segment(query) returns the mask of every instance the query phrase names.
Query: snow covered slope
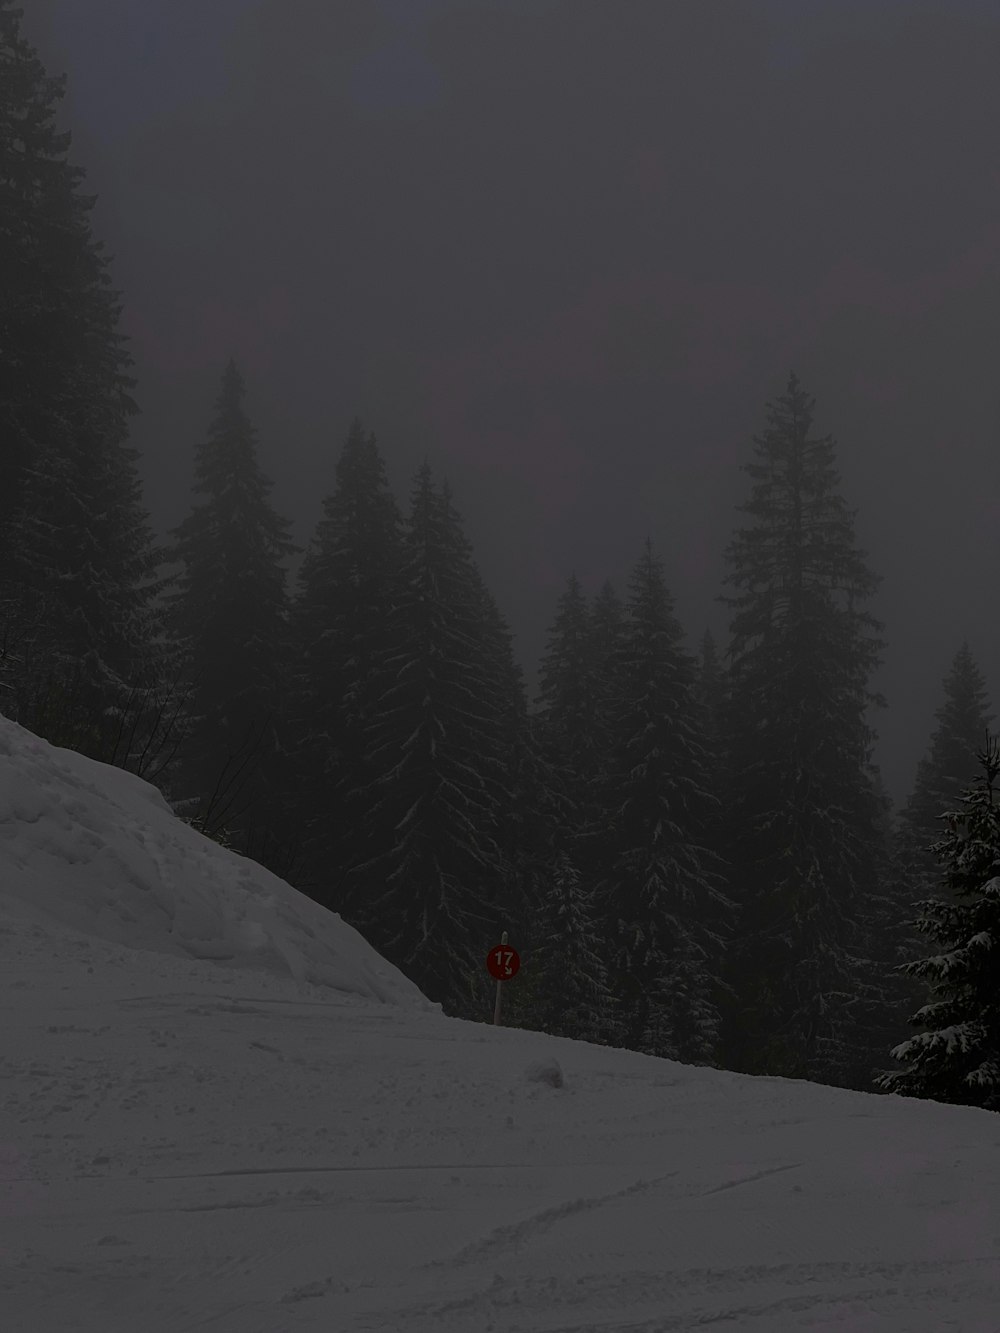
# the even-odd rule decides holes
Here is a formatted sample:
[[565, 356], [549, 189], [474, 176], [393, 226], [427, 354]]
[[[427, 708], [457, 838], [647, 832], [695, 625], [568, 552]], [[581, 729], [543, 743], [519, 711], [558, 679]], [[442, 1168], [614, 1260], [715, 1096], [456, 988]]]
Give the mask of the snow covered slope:
[[157, 789], [130, 774], [50, 745], [0, 716], [0, 913], [17, 903], [19, 910], [107, 941], [176, 956], [219, 960], [231, 966], [277, 971], [303, 981], [391, 1003], [433, 1008], [412, 983], [380, 957], [351, 927], [255, 863], [223, 849], [176, 818]]
[[720, 1328], [772, 1333], [806, 1329], [858, 1333], [999, 1333], [1000, 1320], [1000, 1119], [988, 1113], [729, 1074], [443, 1017], [339, 921], [260, 870], [216, 848], [173, 819], [151, 788], [48, 746], [0, 720], [0, 1328], [5, 1333], [479, 1333], [641, 1333]]

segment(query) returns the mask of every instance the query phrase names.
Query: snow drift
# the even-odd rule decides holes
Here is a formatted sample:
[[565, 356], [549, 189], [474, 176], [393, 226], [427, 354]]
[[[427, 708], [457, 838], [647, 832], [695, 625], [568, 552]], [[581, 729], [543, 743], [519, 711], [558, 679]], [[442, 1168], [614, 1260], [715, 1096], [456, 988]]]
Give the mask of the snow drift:
[[53, 746], [0, 716], [0, 912], [12, 910], [132, 949], [214, 960], [233, 967], [284, 972], [295, 980], [387, 1003], [438, 1009], [400, 972], [378, 955], [350, 926], [254, 862], [222, 848], [175, 817], [158, 789], [133, 775]]

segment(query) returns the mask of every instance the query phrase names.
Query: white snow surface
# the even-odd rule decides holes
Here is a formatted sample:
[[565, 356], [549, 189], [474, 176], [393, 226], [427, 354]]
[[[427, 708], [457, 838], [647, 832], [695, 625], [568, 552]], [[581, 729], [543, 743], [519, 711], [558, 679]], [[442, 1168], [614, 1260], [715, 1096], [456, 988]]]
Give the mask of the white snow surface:
[[628, 1052], [447, 1018], [342, 922], [252, 863], [216, 847], [176, 819], [149, 785], [51, 746], [0, 718], [0, 1328], [5, 1333], [397, 1333], [646, 1333], [713, 1328], [769, 1333], [808, 1329], [860, 1333], [1000, 1333], [1000, 1118], [985, 1112], [684, 1066]]
[[175, 817], [158, 789], [128, 773], [51, 746], [8, 720], [0, 717], [0, 881], [4, 903], [40, 922], [55, 923], [110, 943], [126, 946], [131, 960], [137, 950], [216, 961], [241, 970], [277, 972], [303, 982], [390, 1003], [434, 1009], [416, 987], [375, 952], [353, 928], [258, 865], [215, 844]]

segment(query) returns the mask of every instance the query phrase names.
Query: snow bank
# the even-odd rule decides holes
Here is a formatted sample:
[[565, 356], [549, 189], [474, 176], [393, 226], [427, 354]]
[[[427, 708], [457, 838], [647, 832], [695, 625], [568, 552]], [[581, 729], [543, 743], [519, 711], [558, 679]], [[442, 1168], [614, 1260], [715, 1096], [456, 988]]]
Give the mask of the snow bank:
[[295, 979], [390, 1004], [437, 1010], [399, 971], [380, 957], [353, 928], [254, 862], [223, 849], [174, 816], [160, 792], [136, 776], [51, 745], [0, 716], [0, 915], [12, 910], [129, 948], [217, 961], [232, 966], [283, 972]]

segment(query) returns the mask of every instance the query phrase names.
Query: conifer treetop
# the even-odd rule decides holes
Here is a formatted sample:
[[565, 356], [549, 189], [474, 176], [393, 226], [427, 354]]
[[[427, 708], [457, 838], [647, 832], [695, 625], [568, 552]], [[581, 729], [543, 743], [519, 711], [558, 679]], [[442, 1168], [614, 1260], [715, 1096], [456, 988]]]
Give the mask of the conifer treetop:
[[306, 605], [317, 603], [330, 611], [332, 598], [337, 601], [352, 592], [356, 597], [373, 579], [381, 583], [397, 558], [403, 519], [389, 485], [386, 467], [374, 433], [366, 431], [360, 418], [354, 417], [336, 464], [334, 490], [323, 498], [321, 516], [298, 577]]
[[795, 373], [791, 374], [785, 394], [766, 405], [767, 427], [763, 434], [753, 436], [755, 458], [741, 466], [754, 481], [749, 499], [737, 508], [757, 520], [751, 528], [738, 529], [725, 554], [730, 568], [724, 582], [745, 590], [741, 595], [721, 599], [733, 607], [744, 607], [764, 587], [777, 597], [789, 599], [797, 610], [810, 588], [847, 593], [853, 603], [871, 596], [882, 581], [865, 566], [866, 552], [857, 548], [852, 527], [856, 516], [839, 493], [840, 477], [835, 464], [835, 443], [832, 436], [813, 436], [815, 400], [803, 390]]
[[919, 761], [913, 790], [901, 814], [905, 840], [926, 846], [940, 831], [940, 817], [945, 810], [953, 807], [975, 776], [977, 754], [988, 734], [993, 717], [984, 678], [973, 658], [966, 639], [960, 646], [942, 683], [944, 700], [935, 713], [937, 725], [932, 735], [927, 753]]

